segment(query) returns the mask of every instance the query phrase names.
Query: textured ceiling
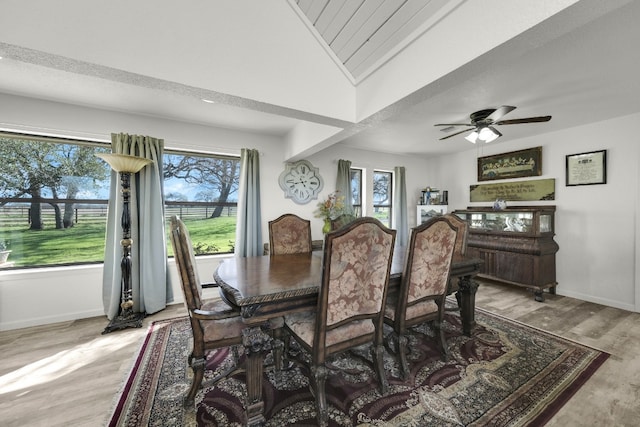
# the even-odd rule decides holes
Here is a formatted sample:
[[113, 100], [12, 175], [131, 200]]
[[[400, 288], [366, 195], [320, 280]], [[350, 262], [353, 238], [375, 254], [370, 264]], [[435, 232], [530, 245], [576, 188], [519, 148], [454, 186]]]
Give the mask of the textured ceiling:
[[[473, 111], [507, 105], [519, 107], [505, 118], [553, 115], [549, 123], [503, 126], [502, 135], [494, 144], [640, 112], [640, 51], [636, 45], [640, 37], [640, 2], [628, 0], [481, 1], [367, 0], [289, 0], [285, 1], [239, 0], [197, 1], [198, 14], [176, 2], [159, 9], [153, 0], [97, 2], [70, 0], [60, 3], [44, 0], [6, 0], [0, 19], [0, 94], [17, 96], [0, 103], [0, 128], [59, 134], [82, 133], [82, 123], [75, 130], [7, 120], [25, 97], [279, 137], [290, 159], [305, 157], [333, 144], [399, 154], [431, 156], [474, 149], [461, 135], [439, 142], [445, 134], [433, 124], [466, 122]], [[215, 100], [215, 104], [205, 104], [202, 99]]]
[[426, 24], [433, 22], [439, 13], [454, 6], [459, 2], [440, 0], [310, 0], [296, 0], [297, 5], [317, 34], [335, 56], [335, 60], [345, 67], [355, 81], [361, 80], [413, 40], [418, 32], [424, 31]]

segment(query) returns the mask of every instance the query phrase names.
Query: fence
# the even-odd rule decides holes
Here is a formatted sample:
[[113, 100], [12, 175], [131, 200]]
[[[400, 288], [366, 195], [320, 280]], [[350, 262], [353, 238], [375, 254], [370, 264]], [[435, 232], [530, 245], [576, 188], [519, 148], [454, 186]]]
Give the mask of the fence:
[[[235, 217], [237, 213], [237, 205], [234, 203], [212, 203], [194, 202], [190, 203], [180, 202], [167, 202], [165, 208], [165, 215], [168, 219], [171, 215], [177, 215], [184, 219], [204, 219], [210, 217], [218, 205], [222, 206], [221, 216], [230, 216]], [[0, 229], [12, 226], [29, 224], [31, 203], [10, 203], [0, 207]], [[74, 222], [85, 221], [89, 222], [96, 221], [105, 221], [107, 214], [107, 200], [103, 201], [94, 201], [87, 205], [85, 201], [79, 201], [74, 204]], [[55, 210], [49, 203], [41, 203], [41, 217], [44, 224], [55, 224]], [[64, 210], [64, 203], [59, 203], [60, 210]]]

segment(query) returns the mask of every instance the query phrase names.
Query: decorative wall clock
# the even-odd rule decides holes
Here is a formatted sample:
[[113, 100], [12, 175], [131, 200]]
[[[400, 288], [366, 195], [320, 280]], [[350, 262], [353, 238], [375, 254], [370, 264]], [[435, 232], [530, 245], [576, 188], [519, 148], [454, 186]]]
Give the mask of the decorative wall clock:
[[317, 199], [318, 195], [323, 188], [324, 183], [318, 168], [314, 167], [311, 163], [306, 160], [302, 160], [295, 162], [285, 164], [285, 170], [279, 175], [279, 186], [283, 189], [286, 198], [292, 199], [295, 203], [302, 204], [308, 203], [312, 200]]

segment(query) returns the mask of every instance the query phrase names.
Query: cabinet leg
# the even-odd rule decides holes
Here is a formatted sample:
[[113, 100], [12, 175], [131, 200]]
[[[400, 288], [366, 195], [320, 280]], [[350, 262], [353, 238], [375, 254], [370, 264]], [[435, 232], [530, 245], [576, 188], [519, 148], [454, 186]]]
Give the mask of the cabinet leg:
[[540, 302], [544, 302], [544, 294], [543, 290], [536, 290], [535, 292], [534, 290], [534, 295], [535, 301]]

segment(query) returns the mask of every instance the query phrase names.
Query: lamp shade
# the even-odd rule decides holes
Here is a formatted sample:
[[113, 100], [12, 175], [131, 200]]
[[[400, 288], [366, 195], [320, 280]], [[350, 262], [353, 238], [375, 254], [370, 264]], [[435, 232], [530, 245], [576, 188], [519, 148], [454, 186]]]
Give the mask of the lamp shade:
[[478, 138], [486, 143], [490, 142], [498, 138], [499, 135], [494, 132], [490, 127], [485, 127], [480, 130], [479, 136], [480, 137]]
[[152, 160], [140, 157], [128, 155], [111, 153], [99, 153], [95, 155], [101, 158], [109, 164], [113, 170], [117, 172], [136, 173], [144, 167], [152, 162]]
[[465, 139], [474, 144], [477, 142], [478, 138], [479, 135], [477, 131], [475, 131], [475, 130], [465, 137]]
[[484, 141], [482, 142], [488, 143], [493, 141], [499, 137], [502, 136], [501, 133], [491, 126], [483, 126], [478, 128], [465, 137], [468, 141], [474, 144], [479, 141]]

